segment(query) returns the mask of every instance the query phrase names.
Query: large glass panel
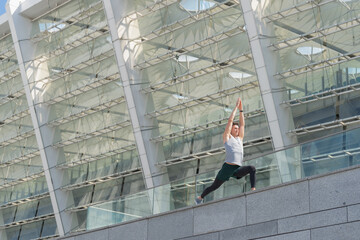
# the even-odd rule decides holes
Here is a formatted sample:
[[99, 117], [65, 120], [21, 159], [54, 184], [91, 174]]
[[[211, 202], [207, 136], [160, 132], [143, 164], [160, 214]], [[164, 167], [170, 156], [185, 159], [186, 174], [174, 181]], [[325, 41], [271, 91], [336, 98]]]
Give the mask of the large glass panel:
[[[360, 164], [360, 144], [357, 140], [360, 133], [360, 127], [346, 132], [306, 143], [294, 147], [279, 151], [246, 161], [245, 164], [255, 166], [257, 170], [256, 175], [256, 188], [260, 189], [303, 178], [310, 176], [332, 172], [350, 166]], [[92, 229], [117, 223], [145, 217], [150, 215], [168, 211], [193, 205], [194, 198], [202, 192], [207, 187], [211, 185], [214, 180], [218, 170], [212, 170], [195, 176], [173, 181], [171, 183], [141, 192], [122, 197], [115, 201], [96, 205], [88, 208], [87, 215], [88, 220], [87, 229]], [[206, 201], [210, 201], [236, 195], [250, 190], [250, 184], [249, 175], [239, 180], [232, 178], [215, 191], [206, 196]]]
[[[9, 34], [0, 38], [0, 130], [1, 134], [0, 139], [0, 207], [1, 231], [5, 239], [28, 239], [40, 237], [39, 236], [43, 222], [30, 223], [34, 218], [39, 216], [48, 217], [53, 214], [42, 164], [37, 143], [23, 83], [19, 68], [11, 35]], [[45, 212], [41, 210], [44, 201], [47, 201], [48, 206]]]
[[[107, 201], [120, 196], [125, 192], [135, 192], [124, 188], [144, 189], [144, 184], [141, 173], [141, 168], [122, 84], [102, 1], [96, 0], [87, 1], [76, 0], [67, 2], [33, 20], [30, 38], [34, 48], [33, 59], [25, 64], [29, 80], [32, 99], [34, 103], [45, 147], [57, 155], [54, 159], [48, 159], [63, 175], [59, 184], [60, 190], [67, 194], [67, 208], [63, 211], [70, 211], [72, 218], [72, 231], [77, 231], [85, 228], [86, 220], [84, 216], [84, 209], [97, 202]], [[50, 137], [46, 132], [46, 128], [53, 133]], [[45, 203], [43, 210], [48, 209]], [[134, 179], [131, 183], [126, 179]]]
[[44, 221], [44, 223], [42, 231], [41, 237], [50, 236], [54, 236], [58, 234], [57, 232], [57, 228], [55, 218], [51, 218]]
[[[264, 111], [258, 82], [250, 48], [241, 6], [235, 1], [228, 0], [205, 3], [205, 1], [195, 1], [200, 4], [196, 9], [194, 1], [175, 1], [165, 2], [159, 5], [155, 2], [142, 0], [129, 2], [124, 8], [118, 22], [118, 34], [122, 47], [124, 57], [131, 69], [131, 81], [141, 88], [140, 92], [146, 99], [145, 118], [150, 118], [154, 124], [151, 129], [143, 129], [151, 132], [151, 140], [162, 153], [156, 160], [166, 168], [170, 179], [194, 175], [198, 164], [195, 160], [205, 161], [203, 156], [200, 160], [199, 155], [223, 147], [222, 136], [225, 125], [238, 97], [243, 98], [247, 127], [246, 141], [251, 144], [259, 138], [268, 138], [270, 134]], [[176, 170], [177, 166], [185, 171]], [[260, 145], [267, 143], [260, 141]]]
[[293, 2], [281, 0], [281, 1], [266, 0], [262, 4], [258, 4], [256, 10], [263, 18], [267, 31], [273, 34], [268, 47], [274, 54], [274, 61], [278, 62], [275, 77], [283, 81], [287, 91], [284, 95], [284, 107], [290, 106], [294, 117], [294, 128], [291, 133], [297, 135], [300, 142], [330, 134], [334, 131], [327, 132], [329, 128], [337, 128], [340, 132], [343, 125], [355, 127], [359, 124], [357, 120], [360, 113], [358, 105], [359, 85], [359, 53], [360, 42], [356, 40], [359, 36], [359, 1], [321, 1], [315, 4], [308, 1], [299, 1]]
[[41, 221], [39, 222], [32, 223], [25, 225], [24, 224], [21, 228], [20, 236], [19, 240], [25, 240], [39, 238], [43, 222]]

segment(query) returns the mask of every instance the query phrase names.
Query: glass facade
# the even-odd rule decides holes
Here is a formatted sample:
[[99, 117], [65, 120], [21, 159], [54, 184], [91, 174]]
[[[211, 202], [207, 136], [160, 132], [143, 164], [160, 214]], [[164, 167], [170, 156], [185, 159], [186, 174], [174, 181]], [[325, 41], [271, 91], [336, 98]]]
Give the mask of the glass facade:
[[37, 143], [22, 80], [11, 34], [8, 33], [0, 39], [1, 64], [0, 62], [0, 113], [0, 198], [0, 239], [30, 239], [57, 235], [57, 229], [47, 184], [44, 175], [44, 170]]
[[275, 78], [283, 82], [288, 92], [282, 101], [290, 107], [293, 115], [294, 129], [289, 129], [289, 133], [297, 135], [299, 143], [305, 141], [329, 134], [331, 132], [338, 132], [358, 124], [358, 117], [360, 113], [358, 93], [358, 88], [360, 81], [359, 60], [360, 52], [359, 35], [359, 1], [293, 1], [265, 1], [264, 6], [259, 5], [257, 10], [261, 13], [273, 35], [269, 48], [272, 50], [278, 63]]
[[[250, 164], [256, 167], [257, 189], [261, 189], [265, 187], [278, 185], [284, 183], [320, 174], [328, 173], [348, 167], [360, 164], [360, 142], [356, 141], [360, 132], [360, 128], [356, 128], [348, 131], [283, 150], [274, 152], [260, 157], [249, 160]], [[157, 208], [157, 205], [164, 204], [168, 204], [169, 208], [164, 211], [173, 210], [194, 205], [194, 198], [202, 193], [204, 189], [210, 186], [215, 178], [217, 171], [210, 171], [208, 172], [160, 186], [135, 194], [126, 196], [114, 201], [98, 204], [88, 208], [88, 213], [87, 230], [146, 217], [163, 212]], [[237, 195], [250, 190], [250, 176], [246, 176], [240, 180], [233, 178], [223, 184], [220, 188], [206, 196], [207, 197], [203, 200], [207, 202]], [[162, 195], [171, 200], [164, 203]]]
[[[306, 156], [287, 150], [286, 157], [272, 151], [296, 145], [294, 152], [305, 152], [321, 145], [307, 141], [359, 127], [359, 99], [360, 79], [359, 2], [327, 0], [314, 1], [256, 0], [132, 0], [59, 0], [38, 2], [9, 0], [6, 14], [0, 18], [0, 155], [0, 239], [29, 239], [59, 236], [101, 226], [90, 217], [109, 209], [109, 216], [102, 215], [101, 221], [106, 225], [187, 206], [197, 191], [211, 182], [224, 159], [222, 136], [226, 124], [238, 97], [243, 99], [246, 126], [244, 144], [245, 158], [260, 167], [258, 185], [263, 187], [287, 181], [290, 175], [277, 175], [279, 170], [291, 172], [292, 168], [282, 162], [288, 158], [299, 158], [303, 168], [301, 176], [323, 173], [328, 161], [314, 162], [313, 154]], [[246, 184], [231, 182], [217, 198], [242, 192], [247, 188]], [[280, 133], [293, 139], [288, 142]], [[340, 159], [337, 164], [343, 166], [344, 162]], [[133, 206], [151, 206], [138, 208]]]

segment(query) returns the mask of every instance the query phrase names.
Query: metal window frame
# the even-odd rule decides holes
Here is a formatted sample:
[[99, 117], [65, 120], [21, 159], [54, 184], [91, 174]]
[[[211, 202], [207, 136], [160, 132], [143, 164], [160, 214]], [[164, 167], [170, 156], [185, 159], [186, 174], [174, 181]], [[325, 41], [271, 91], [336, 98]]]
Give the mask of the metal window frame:
[[3, 209], [19, 205], [25, 203], [33, 201], [36, 201], [47, 197], [51, 197], [50, 196], [48, 192], [46, 193], [44, 193], [36, 195], [31, 196], [26, 198], [15, 200], [11, 202], [10, 202], [0, 205], [0, 209]]
[[72, 184], [61, 187], [62, 190], [66, 190], [69, 191], [73, 190], [87, 186], [89, 186], [104, 182], [110, 181], [110, 180], [122, 178], [140, 173], [142, 172], [142, 171], [141, 167], [136, 167], [138, 168], [135, 168], [119, 172], [108, 175], [103, 176], [92, 179], [86, 180], [80, 183]]
[[108, 58], [113, 57], [114, 53], [112, 49], [106, 52], [98, 54], [100, 55], [91, 56], [89, 59], [82, 62], [76, 65], [70, 66], [66, 68], [62, 69], [63, 70], [59, 73], [54, 73], [43, 79], [40, 79], [36, 81], [32, 81], [28, 83], [33, 84], [40, 82], [44, 82], [44, 81], [48, 82], [52, 82], [65, 77], [66, 76], [72, 74], [81, 70], [85, 68], [85, 67], [89, 67], [99, 62]]
[[125, 102], [125, 98], [126, 97], [123, 96], [116, 98], [100, 104], [90, 107], [83, 108], [83, 110], [76, 113], [71, 114], [62, 118], [56, 119], [52, 121], [49, 122], [48, 125], [53, 126], [58, 126], [80, 118], [82, 118], [86, 116], [106, 109], [111, 107]]
[[3, 189], [17, 185], [21, 183], [29, 181], [34, 180], [43, 176], [45, 176], [43, 169], [41, 172], [30, 175], [23, 177], [17, 179], [13, 181], [4, 182], [1, 186], [0, 184], [0, 190]]
[[335, 2], [338, 0], [324, 0], [318, 3], [314, 0], [311, 0], [304, 2], [289, 8], [282, 10], [276, 12], [263, 17], [265, 19], [269, 22], [275, 21], [280, 19], [288, 17], [293, 15], [299, 13], [309, 10], [313, 9], [315, 7], [319, 7], [325, 5], [329, 3]]
[[360, 25], [360, 18], [358, 17], [357, 17], [350, 20], [330, 26], [321, 28], [314, 31], [302, 34], [298, 36], [285, 39], [275, 43], [268, 46], [270, 48], [274, 51], [277, 51], [300, 44], [306, 42], [311, 41], [318, 38], [323, 37], [346, 30], [352, 28], [356, 27]]
[[212, 36], [197, 42], [195, 42], [177, 49], [171, 49], [167, 51], [167, 52], [145, 60], [134, 65], [134, 69], [135, 68], [142, 70], [160, 63], [175, 57], [176, 55], [181, 54], [185, 54], [191, 51], [194, 51], [204, 47], [210, 46], [212, 44], [218, 43], [222, 40], [226, 39], [230, 37], [245, 33], [244, 26], [245, 25], [241, 26], [236, 26], [218, 33]]
[[149, 93], [168, 87], [181, 83], [183, 83], [204, 75], [223, 69], [225, 67], [230, 67], [236, 64], [247, 61], [252, 60], [253, 60], [251, 52], [246, 52], [248, 53], [243, 53], [242, 55], [220, 62], [213, 63], [212, 65], [192, 71], [182, 75], [176, 76], [162, 82], [153, 84], [148, 87], [142, 89], [141, 91], [144, 93]]
[[126, 120], [126, 121], [121, 122], [110, 125], [98, 130], [86, 133], [81, 134], [77, 134], [75, 137], [64, 140], [57, 142], [52, 145], [56, 148], [60, 148], [66, 146], [83, 141], [91, 138], [105, 134], [131, 126], [130, 120]]
[[[203, 158], [225, 153], [225, 149], [224, 147], [220, 147], [218, 148], [217, 148], [205, 151], [179, 157], [167, 160], [163, 162], [159, 162], [158, 165], [163, 166], [171, 166], [177, 164], [195, 160], [198, 160]], [[272, 142], [271, 137], [269, 136], [265, 136], [263, 137], [254, 139], [244, 142], [243, 147], [246, 148], [259, 145], [266, 143]]]
[[299, 136], [307, 133], [311, 133], [334, 128], [347, 126], [352, 124], [359, 123], [360, 123], [360, 115], [359, 115], [351, 117], [327, 122], [310, 126], [295, 129], [288, 132], [290, 134]]
[[[67, 23], [65, 27], [64, 28], [60, 28], [60, 30], [64, 30], [70, 26], [75, 24], [88, 17], [102, 10], [103, 10], [103, 6], [102, 1], [99, 1], [92, 4], [87, 8], [82, 10], [83, 11], [77, 11], [75, 12], [71, 15], [64, 19], [62, 19], [55, 24], [51, 26], [51, 29], [56, 27], [62, 24]], [[31, 36], [31, 39], [36, 42], [43, 40], [45, 38], [49, 37], [58, 33], [59, 32], [50, 32], [46, 29], [45, 31], [37, 33], [37, 34]], [[57, 9], [65, 5], [71, 1], [72, 0], [69, 0], [65, 2], [37, 17], [31, 20], [33, 23], [51, 13], [57, 11]], [[95, 10], [89, 14], [83, 14], [89, 11], [90, 10]], [[101, 5], [101, 7], [97, 9], [98, 5]], [[75, 17], [78, 16], [83, 16], [79, 18]], [[70, 21], [71, 23], [68, 22]]]
[[217, 100], [218, 99], [224, 97], [246, 90], [258, 87], [258, 82], [257, 80], [255, 81], [249, 82], [235, 87], [223, 90], [220, 91], [215, 93], [206, 95], [198, 98], [190, 99], [189, 101], [185, 101], [176, 105], [164, 108], [148, 113], [145, 114], [145, 116], [155, 118], [161, 116], [181, 110], [199, 105], [205, 103]]
[[[115, 150], [104, 152], [106, 153], [101, 153], [97, 155], [93, 156], [89, 155], [84, 158], [77, 159], [76, 161], [67, 162], [59, 164], [56, 167], [60, 169], [65, 169], [80, 165], [89, 163], [95, 161], [100, 160], [103, 158], [114, 156], [114, 155], [124, 153], [124, 152], [136, 150], [136, 145], [134, 144], [129, 144], [129, 145], [119, 148]], [[67, 153], [71, 153], [69, 152], [64, 152]], [[75, 153], [73, 154], [77, 154], [79, 153]]]
[[309, 64], [278, 73], [275, 74], [275, 77], [278, 77], [278, 79], [285, 79], [289, 77], [296, 76], [300, 75], [304, 73], [310, 72], [339, 64], [345, 62], [360, 58], [360, 51], [354, 51], [356, 52], [352, 52], [344, 54], [339, 54], [339, 56], [337, 56], [323, 60]]
[[[239, 5], [239, 2], [235, 0], [227, 0], [227, 1], [220, 3], [213, 7], [200, 12], [196, 14], [192, 14], [185, 18], [177, 21], [163, 26], [157, 29], [146, 35], [137, 38], [131, 39], [126, 39], [130, 41], [135, 41], [143, 39], [144, 41], [148, 41], [153, 39], [164, 35], [168, 33], [192, 24], [197, 21], [199, 21], [204, 18], [213, 16], [217, 13], [233, 7], [236, 5]], [[136, 12], [123, 18], [122, 22], [129, 22], [133, 21], [138, 17], [134, 17], [134, 15], [145, 16], [148, 14], [141, 14], [140, 12]], [[169, 0], [170, 4], [174, 4], [173, 0]], [[146, 8], [150, 10], [149, 13], [154, 11], [150, 8]], [[164, 5], [164, 7], [168, 7], [168, 5]]]
[[353, 92], [358, 91], [360, 90], [360, 83], [355, 83], [357, 84], [352, 84], [345, 86], [320, 92], [315, 94], [313, 94], [299, 98], [291, 100], [285, 101], [281, 104], [285, 104], [289, 106], [295, 106], [312, 102], [325, 99], [334, 97]]
[[[187, 128], [179, 131], [170, 133], [165, 135], [158, 136], [150, 139], [150, 141], [156, 142], [157, 143], [172, 139], [189, 135], [206, 130], [207, 130], [218, 127], [227, 123], [228, 119], [229, 118], [223, 118], [225, 119], [221, 119], [206, 123], [206, 124], [194, 126], [194, 127]], [[264, 114], [265, 114], [263, 109], [259, 109], [252, 111], [248, 112], [244, 112], [244, 116], [246, 119], [258, 116]]]

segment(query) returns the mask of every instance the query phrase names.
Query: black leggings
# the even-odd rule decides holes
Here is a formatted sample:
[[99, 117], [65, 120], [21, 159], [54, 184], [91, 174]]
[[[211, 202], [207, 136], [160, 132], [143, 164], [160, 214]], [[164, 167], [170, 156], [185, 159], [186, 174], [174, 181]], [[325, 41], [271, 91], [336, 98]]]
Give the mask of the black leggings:
[[[255, 178], [256, 168], [253, 166], [242, 166], [235, 172], [233, 176], [239, 179], [250, 173], [250, 178], [251, 188], [254, 188], [255, 186], [256, 176]], [[215, 180], [212, 184], [212, 185], [205, 189], [201, 195], [201, 198], [203, 198], [207, 195], [213, 191], [214, 191], [220, 187], [225, 181], [215, 178]]]

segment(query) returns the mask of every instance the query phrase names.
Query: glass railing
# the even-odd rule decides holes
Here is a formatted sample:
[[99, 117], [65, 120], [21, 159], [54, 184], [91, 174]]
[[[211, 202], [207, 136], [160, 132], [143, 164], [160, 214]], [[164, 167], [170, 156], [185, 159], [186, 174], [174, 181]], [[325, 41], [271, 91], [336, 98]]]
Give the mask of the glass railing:
[[[351, 166], [360, 164], [360, 141], [358, 141], [360, 134], [360, 128], [358, 128], [328, 137], [262, 156], [245, 162], [246, 165], [253, 165], [257, 168], [256, 179], [256, 188], [260, 189], [268, 187], [314, 175], [327, 173]], [[87, 217], [87, 230], [92, 229], [127, 221], [142, 218], [156, 214], [194, 205], [194, 198], [202, 192], [206, 187], [210, 186], [215, 177], [218, 170], [216, 170], [173, 182], [131, 195], [125, 196], [117, 200], [92, 206], [88, 208]], [[210, 201], [240, 194], [250, 190], [250, 186], [249, 175], [244, 178], [239, 180], [231, 179], [215, 191], [206, 196], [205, 200]]]

